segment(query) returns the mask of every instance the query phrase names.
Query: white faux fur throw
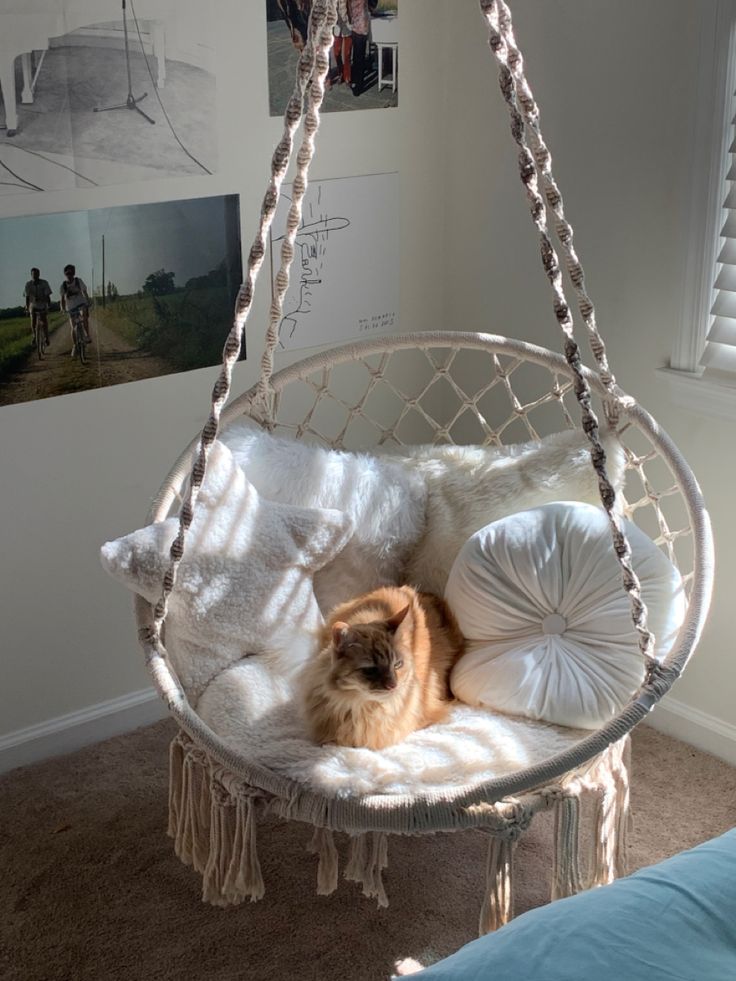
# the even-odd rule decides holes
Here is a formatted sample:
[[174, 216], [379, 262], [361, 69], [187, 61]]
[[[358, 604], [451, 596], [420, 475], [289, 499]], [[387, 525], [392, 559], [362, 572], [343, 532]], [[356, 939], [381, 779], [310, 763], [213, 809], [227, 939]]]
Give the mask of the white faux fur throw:
[[[428, 490], [426, 531], [409, 559], [406, 579], [423, 590], [442, 595], [454, 560], [469, 537], [490, 523], [511, 514], [559, 500], [584, 502], [601, 506], [597, 478], [590, 459], [590, 445], [585, 434], [577, 429], [549, 435], [541, 440], [501, 447], [423, 446], [397, 450], [408, 470], [423, 477]], [[615, 434], [609, 431], [602, 434], [602, 442], [607, 455], [607, 469], [614, 488], [619, 491], [623, 482], [625, 454]]]
[[276, 773], [298, 781], [330, 797], [376, 794], [417, 794], [435, 792], [491, 779], [539, 762], [577, 743], [586, 733], [461, 705], [453, 709], [447, 722], [412, 733], [405, 741], [381, 751], [333, 746], [316, 746], [309, 738], [302, 718], [298, 676], [284, 679], [267, 658], [251, 657], [227, 669], [211, 684], [198, 703], [198, 715], [238, 753]]
[[[272, 500], [304, 507], [337, 508], [350, 516], [355, 528], [352, 538], [338, 556], [315, 576], [314, 589], [323, 614], [340, 602], [382, 585], [407, 581], [441, 596], [453, 563], [467, 539], [485, 525], [510, 514], [557, 500], [573, 500], [600, 505], [597, 481], [590, 459], [590, 444], [581, 430], [563, 431], [536, 441], [506, 446], [426, 446], [380, 449], [376, 455], [331, 450], [288, 438], [271, 436], [246, 417], [230, 425], [220, 437], [260, 494]], [[610, 479], [617, 490], [621, 487], [624, 468], [624, 452], [614, 433], [602, 433]]]
[[220, 438], [259, 493], [270, 500], [301, 507], [338, 509], [350, 517], [354, 527], [352, 538], [334, 559], [314, 576], [314, 592], [324, 614], [337, 604], [380, 586], [402, 583], [410, 553], [425, 529], [427, 492], [424, 477], [407, 469], [399, 462], [365, 453], [353, 453], [335, 450], [284, 437], [274, 437], [245, 417], [227, 427]]

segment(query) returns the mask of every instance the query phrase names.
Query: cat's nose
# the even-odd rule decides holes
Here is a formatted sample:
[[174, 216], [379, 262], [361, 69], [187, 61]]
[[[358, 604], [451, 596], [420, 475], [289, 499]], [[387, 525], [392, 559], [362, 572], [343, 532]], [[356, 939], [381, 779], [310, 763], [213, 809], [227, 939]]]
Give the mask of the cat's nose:
[[384, 681], [384, 685], [387, 690], [392, 690], [396, 688], [397, 684], [396, 679], [390, 678], [386, 678]]

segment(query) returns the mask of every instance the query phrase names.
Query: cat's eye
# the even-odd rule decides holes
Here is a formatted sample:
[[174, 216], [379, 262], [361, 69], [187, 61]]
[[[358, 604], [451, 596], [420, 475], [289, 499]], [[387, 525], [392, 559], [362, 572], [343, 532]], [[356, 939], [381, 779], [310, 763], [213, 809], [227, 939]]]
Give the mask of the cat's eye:
[[404, 660], [399, 659], [394, 662], [394, 667], [397, 669], [402, 667], [404, 662], [402, 661]]
[[365, 667], [361, 669], [362, 673], [367, 677], [374, 678], [378, 676], [379, 670], [376, 666], [371, 666], [369, 667]]

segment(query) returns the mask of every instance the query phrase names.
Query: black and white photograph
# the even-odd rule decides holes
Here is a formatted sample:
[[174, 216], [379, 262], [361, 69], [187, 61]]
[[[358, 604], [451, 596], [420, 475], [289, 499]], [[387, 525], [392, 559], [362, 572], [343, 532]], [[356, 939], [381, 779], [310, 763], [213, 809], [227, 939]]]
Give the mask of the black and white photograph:
[[16, 0], [0, 0], [0, 196], [78, 187], [89, 188], [163, 177], [210, 174], [217, 170], [215, 53], [210, 24], [197, 0], [35, 0], [32, 11]]
[[230, 325], [242, 273], [238, 196], [222, 196], [0, 220], [0, 406], [150, 378], [219, 363]]
[[[398, 0], [339, 0], [324, 101], [323, 112], [398, 107], [398, 55], [399, 39]], [[298, 58], [306, 43], [312, 0], [266, 0], [270, 115], [283, 115], [293, 88]]]

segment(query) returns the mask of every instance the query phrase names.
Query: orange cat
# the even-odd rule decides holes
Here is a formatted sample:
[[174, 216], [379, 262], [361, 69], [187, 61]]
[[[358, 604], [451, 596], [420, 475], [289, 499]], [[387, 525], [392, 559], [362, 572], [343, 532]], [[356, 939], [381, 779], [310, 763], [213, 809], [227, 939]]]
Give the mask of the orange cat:
[[443, 599], [403, 586], [381, 588], [340, 605], [331, 612], [324, 630], [321, 652], [305, 671], [305, 706], [308, 725], [315, 742], [379, 749], [401, 741], [414, 731], [445, 719], [452, 700], [449, 684], [450, 670], [464, 649], [464, 641], [453, 614]]

